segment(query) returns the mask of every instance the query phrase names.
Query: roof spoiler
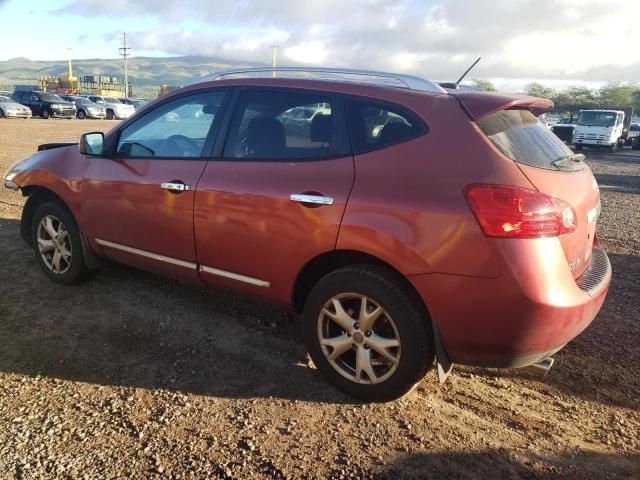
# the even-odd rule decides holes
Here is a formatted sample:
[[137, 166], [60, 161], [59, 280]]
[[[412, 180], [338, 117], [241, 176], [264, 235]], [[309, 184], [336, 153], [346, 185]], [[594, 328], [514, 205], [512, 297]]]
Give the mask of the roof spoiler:
[[538, 116], [553, 109], [554, 103], [550, 100], [542, 98], [513, 94], [496, 93], [488, 92], [479, 92], [459, 91], [450, 93], [459, 100], [462, 106], [472, 119], [476, 121], [500, 111], [510, 109], [522, 109], [531, 111], [534, 115]]

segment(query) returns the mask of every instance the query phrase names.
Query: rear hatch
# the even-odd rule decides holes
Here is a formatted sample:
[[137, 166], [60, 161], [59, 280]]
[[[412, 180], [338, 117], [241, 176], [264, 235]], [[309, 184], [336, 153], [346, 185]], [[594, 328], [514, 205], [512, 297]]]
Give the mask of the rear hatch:
[[584, 156], [575, 154], [543, 124], [538, 120], [536, 116], [553, 107], [553, 103], [544, 99], [498, 95], [476, 94], [471, 98], [464, 98], [470, 94], [463, 93], [458, 96], [463, 106], [499, 151], [508, 158], [512, 159], [537, 190], [566, 202], [573, 208], [575, 217], [575, 231], [561, 234], [559, 238], [574, 278], [578, 278], [589, 267], [596, 228], [596, 222], [600, 212], [600, 197], [597, 184], [589, 168], [584, 161]]

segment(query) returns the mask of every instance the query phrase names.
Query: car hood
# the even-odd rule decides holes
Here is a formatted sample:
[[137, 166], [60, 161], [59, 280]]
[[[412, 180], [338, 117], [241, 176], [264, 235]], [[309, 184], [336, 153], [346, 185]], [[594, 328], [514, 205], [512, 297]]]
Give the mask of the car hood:
[[21, 104], [14, 102], [0, 102], [0, 107], [5, 107], [22, 108], [27, 109], [29, 108]]

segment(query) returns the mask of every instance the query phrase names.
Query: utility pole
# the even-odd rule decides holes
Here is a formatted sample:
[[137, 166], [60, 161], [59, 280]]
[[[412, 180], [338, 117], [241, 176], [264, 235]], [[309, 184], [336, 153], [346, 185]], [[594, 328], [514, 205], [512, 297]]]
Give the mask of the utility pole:
[[128, 86], [128, 69], [127, 60], [130, 55], [129, 53], [131, 49], [127, 47], [127, 41], [126, 32], [123, 32], [123, 46], [119, 50], [120, 54], [123, 58], [124, 72], [124, 95], [127, 99], [129, 95]]
[[72, 59], [71, 61], [72, 55], [72, 48], [67, 48], [68, 56], [68, 74], [69, 80], [71, 83], [72, 71]]
[[274, 70], [273, 69], [272, 76], [276, 78], [276, 73], [275, 69], [277, 66], [277, 51], [279, 47], [279, 45], [273, 45], [271, 46], [272, 52], [272, 66]]

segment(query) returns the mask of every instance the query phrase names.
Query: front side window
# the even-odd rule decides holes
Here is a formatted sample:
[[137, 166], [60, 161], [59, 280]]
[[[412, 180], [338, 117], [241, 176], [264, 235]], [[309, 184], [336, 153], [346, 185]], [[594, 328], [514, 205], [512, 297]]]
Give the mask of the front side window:
[[356, 98], [347, 98], [349, 125], [354, 153], [361, 153], [385, 147], [411, 139], [428, 132], [428, 128], [416, 116], [399, 106]]
[[330, 96], [321, 94], [277, 91], [245, 91], [240, 96], [231, 126], [229, 137], [224, 154], [224, 158], [253, 159], [319, 159], [328, 158], [335, 155], [337, 150], [336, 128]]
[[214, 134], [213, 130], [218, 126], [221, 115], [220, 109], [226, 94], [220, 91], [191, 95], [177, 99], [161, 105], [127, 126], [121, 131], [117, 147], [117, 156], [130, 157], [200, 158], [207, 155], [204, 149], [207, 138]]

